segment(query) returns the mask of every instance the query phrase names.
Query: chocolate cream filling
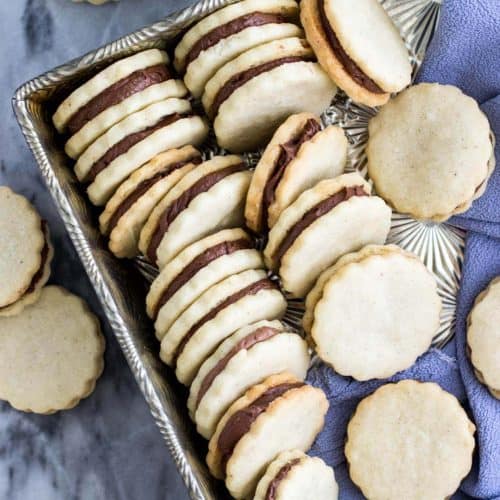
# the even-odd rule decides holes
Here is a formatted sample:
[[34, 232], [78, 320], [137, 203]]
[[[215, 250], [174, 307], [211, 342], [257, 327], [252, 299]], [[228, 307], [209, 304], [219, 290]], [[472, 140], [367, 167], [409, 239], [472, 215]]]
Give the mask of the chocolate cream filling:
[[254, 12], [239, 17], [229, 22], [215, 28], [206, 34], [195, 43], [186, 56], [185, 67], [198, 57], [200, 53], [219, 43], [223, 39], [227, 38], [247, 28], [261, 26], [267, 24], [276, 24], [288, 22], [283, 15], [278, 14], [258, 12]]
[[279, 267], [283, 256], [288, 250], [303, 231], [321, 217], [330, 211], [338, 205], [354, 196], [370, 196], [365, 191], [363, 186], [352, 186], [344, 188], [320, 202], [307, 211], [289, 230], [278, 246], [272, 257], [275, 264]]
[[173, 357], [173, 364], [175, 365], [177, 360], [182, 353], [186, 345], [196, 332], [206, 323], [216, 317], [218, 313], [246, 296], [255, 295], [262, 290], [269, 289], [276, 289], [276, 285], [268, 279], [264, 278], [249, 285], [229, 296], [206, 314], [190, 328], [177, 347]]
[[285, 383], [270, 388], [248, 406], [235, 412], [227, 421], [219, 436], [217, 443], [218, 448], [221, 458], [221, 467], [224, 472], [226, 469], [227, 463], [240, 439], [250, 430], [251, 426], [260, 415], [265, 412], [271, 403], [278, 398], [284, 395], [287, 391], [306, 385], [300, 381], [295, 383]]
[[268, 229], [268, 209], [275, 199], [275, 192], [284, 175], [286, 169], [292, 160], [297, 156], [298, 152], [302, 145], [310, 140], [321, 130], [321, 126], [316, 119], [310, 118], [306, 122], [301, 131], [294, 137], [280, 146], [280, 154], [268, 179], [264, 187], [262, 203], [262, 226], [264, 231]]
[[317, 0], [317, 5], [322, 27], [330, 47], [338, 61], [341, 63], [345, 70], [356, 83], [369, 91], [376, 94], [382, 94], [387, 93], [382, 89], [369, 77], [362, 70], [348, 55], [343, 48], [329, 22], [325, 11], [324, 0]]
[[163, 292], [160, 297], [154, 308], [154, 317], [157, 317], [160, 310], [174, 294], [202, 269], [215, 260], [222, 256], [231, 254], [239, 250], [253, 248], [253, 243], [248, 239], [243, 238], [236, 240], [224, 241], [207, 249], [197, 256], [174, 278]]
[[277, 474], [269, 484], [266, 491], [265, 500], [276, 500], [277, 491], [281, 483], [286, 477], [292, 468], [300, 462], [301, 458], [295, 458], [281, 467]]
[[251, 67], [248, 69], [234, 75], [228, 80], [224, 84], [217, 93], [212, 104], [210, 112], [211, 116], [216, 116], [221, 105], [240, 87], [247, 83], [248, 81], [261, 74], [272, 70], [282, 65], [292, 63], [310, 60], [310, 57], [304, 56], [289, 56], [269, 61], [259, 65]]
[[157, 123], [142, 130], [128, 135], [114, 145], [100, 158], [93, 164], [86, 178], [86, 181], [93, 182], [99, 173], [103, 170], [115, 159], [128, 151], [132, 147], [160, 129], [169, 125], [183, 118], [191, 116], [193, 115], [190, 113], [174, 113], [160, 119]]
[[134, 72], [105, 89], [83, 106], [72, 116], [67, 125], [68, 132], [72, 135], [79, 131], [83, 126], [105, 110], [123, 101], [132, 95], [141, 91], [151, 86], [172, 78], [165, 64], [161, 64], [143, 69]]
[[181, 168], [186, 165], [192, 163], [196, 165], [202, 162], [201, 156], [196, 156], [196, 157], [169, 165], [168, 166], [151, 177], [140, 182], [121, 202], [113, 213], [109, 220], [108, 227], [109, 234], [111, 233], [118, 223], [120, 219], [129, 209], [140, 198], [151, 188], [161, 180], [170, 175], [174, 171]]
[[214, 367], [207, 373], [200, 386], [197, 396], [195, 407], [197, 409], [201, 401], [217, 376], [223, 371], [231, 359], [239, 352], [243, 350], [247, 350], [259, 343], [269, 339], [280, 333], [280, 330], [266, 326], [263, 326], [252, 332], [234, 345], [230, 351], [214, 365]]
[[170, 225], [181, 212], [186, 209], [192, 200], [200, 194], [207, 191], [224, 178], [241, 171], [246, 170], [246, 165], [243, 163], [234, 164], [219, 170], [210, 173], [200, 179], [169, 205], [160, 217], [151, 238], [147, 251], [147, 256], [150, 262], [155, 263], [157, 250], [165, 233], [168, 229]]

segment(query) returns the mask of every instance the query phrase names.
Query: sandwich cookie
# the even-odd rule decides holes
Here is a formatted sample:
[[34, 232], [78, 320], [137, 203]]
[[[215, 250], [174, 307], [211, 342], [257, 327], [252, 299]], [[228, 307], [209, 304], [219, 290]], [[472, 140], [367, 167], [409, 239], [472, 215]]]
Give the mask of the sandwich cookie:
[[347, 158], [347, 140], [342, 129], [335, 126], [330, 126], [322, 130], [320, 119], [311, 113], [300, 113], [291, 116], [278, 128], [263, 154], [254, 172], [248, 193], [245, 214], [247, 226], [256, 232], [261, 232], [273, 227], [281, 212], [286, 208], [304, 191], [312, 187], [321, 180], [338, 176], [343, 173]]
[[298, 21], [298, 6], [296, 0], [245, 0], [225, 7], [206, 17], [191, 28], [184, 36], [176, 48], [174, 64], [178, 72], [185, 73], [184, 80], [185, 84], [195, 97], [201, 96], [207, 82], [220, 67], [246, 50], [270, 41], [293, 36], [301, 36], [302, 30], [293, 22]]
[[283, 211], [269, 234], [269, 239], [264, 253], [267, 266], [278, 273], [286, 290], [296, 297], [304, 297], [313, 286], [319, 275], [342, 255], [359, 249], [368, 244], [384, 244], [389, 231], [391, 220], [391, 211], [381, 198], [371, 195], [371, 187], [358, 173], [349, 173], [335, 178], [321, 181], [314, 187], [304, 192], [288, 207]]
[[397, 29], [386, 12], [377, 0], [362, 0], [356, 3], [356, 8], [352, 9], [352, 3], [348, 0], [302, 0], [301, 5], [301, 19], [308, 40], [315, 52], [321, 65], [337, 85], [356, 102], [370, 106], [380, 106], [388, 101], [391, 93], [398, 92], [410, 84], [412, 70], [407, 49]]
[[486, 290], [479, 294], [468, 317], [467, 344], [468, 353], [476, 375], [480, 382], [486, 385], [491, 394], [498, 399], [500, 398], [500, 277], [496, 277], [489, 285]]
[[309, 365], [310, 359], [306, 342], [298, 335], [289, 331], [280, 321], [268, 321], [264, 320], [242, 328], [226, 339], [202, 365], [191, 385], [188, 406], [191, 417], [196, 423], [198, 432], [207, 439], [211, 437], [219, 420], [228, 407], [248, 389], [254, 385], [261, 382], [271, 375], [288, 371], [300, 380], [304, 379]]
[[309, 457], [298, 449], [281, 453], [268, 467], [265, 474], [259, 482], [255, 493], [254, 500], [336, 500], [338, 496], [338, 488], [333, 469], [325, 464], [319, 457]]
[[38, 302], [28, 306], [19, 315], [0, 318], [0, 398], [6, 400], [15, 408], [23, 411], [47, 414], [74, 407], [81, 399], [86, 397], [93, 391], [96, 381], [103, 369], [103, 355], [105, 343], [97, 318], [90, 312], [83, 301], [62, 288], [54, 286], [48, 286], [42, 289]]
[[161, 359], [167, 364], [175, 368], [178, 380], [185, 385], [191, 384], [200, 366], [225, 338], [244, 326], [265, 319], [269, 320], [278, 319], [284, 315], [287, 305], [286, 300], [273, 282], [267, 278], [265, 270], [248, 270], [229, 277], [208, 289], [179, 316], [163, 337], [161, 343]]
[[322, 390], [305, 384], [288, 373], [271, 376], [262, 383], [251, 388], [228, 409], [218, 424], [216, 431], [210, 440], [207, 461], [211, 473], [217, 478], [224, 479], [227, 487], [232, 496], [238, 499], [252, 497], [259, 480], [268, 466], [280, 452], [296, 449], [302, 451], [308, 450], [323, 427], [325, 415], [328, 408], [328, 402]]
[[173, 148], [179, 148], [188, 144], [197, 145], [204, 141], [209, 129], [203, 119], [193, 114], [189, 101], [183, 99], [171, 98], [151, 105], [127, 117], [115, 125], [88, 147], [75, 164], [75, 172], [79, 180], [90, 184], [88, 191], [89, 199], [96, 205], [104, 205], [119, 185], [134, 171], [160, 153]]
[[441, 303], [435, 279], [418, 257], [395, 246], [372, 246], [341, 259], [325, 282], [320, 296], [315, 304], [307, 303], [314, 308], [311, 335], [319, 357], [342, 375], [349, 376], [361, 381], [377, 378], [386, 378], [411, 366], [419, 356], [427, 350], [439, 328]]
[[471, 470], [475, 428], [456, 398], [433, 383], [423, 383], [412, 380], [404, 380], [396, 384], [386, 384], [361, 401], [348, 425], [345, 451], [350, 476], [366, 498], [394, 500], [398, 499], [415, 500], [434, 498], [438, 499], [450, 498], [457, 489], [461, 481]]
[[238, 156], [218, 156], [199, 165], [185, 176], [169, 191], [152, 212], [140, 235], [139, 248], [150, 262], [162, 268], [181, 251], [190, 244], [221, 229], [240, 226], [243, 220], [244, 204], [250, 180], [251, 174], [242, 158]]
[[53, 248], [51, 244], [48, 227], [26, 198], [13, 192], [10, 188], [0, 185], [0, 252], [2, 256], [0, 263], [0, 275], [2, 279], [2, 285], [0, 289], [0, 316], [8, 316], [17, 314], [26, 306], [34, 302], [39, 298], [40, 292], [50, 276], [50, 267], [53, 256]]
[[160, 340], [180, 315], [204, 292], [212, 286], [235, 274], [251, 269], [262, 269], [264, 265], [261, 253], [254, 248], [254, 243], [247, 233], [239, 228], [222, 230], [214, 234], [197, 241], [186, 248], [173, 259], [168, 262], [154, 281], [146, 298], [147, 312], [150, 318], [155, 320], [155, 329], [157, 336]]
[[297, 37], [272, 41], [249, 50], [220, 68], [207, 84], [202, 101], [208, 115], [214, 119], [214, 130], [220, 146], [234, 152], [251, 151], [261, 146], [270, 139], [278, 126], [292, 114], [307, 111], [320, 115], [329, 104], [336, 93], [336, 87], [315, 60], [314, 54], [305, 40]]
[[482, 195], [495, 165], [490, 127], [486, 117], [473, 99], [463, 94], [458, 88], [448, 85], [422, 83], [407, 89], [386, 105], [369, 123], [369, 137], [367, 146], [368, 172], [375, 185], [376, 192], [398, 211], [420, 219], [443, 221], [456, 214], [466, 211], [475, 199]]
[[153, 209], [168, 191], [189, 171], [202, 162], [200, 153], [194, 148], [188, 145], [180, 149], [174, 149], [161, 153], [134, 172], [127, 180], [123, 182], [108, 202], [99, 219], [101, 233], [109, 237], [109, 248], [118, 257], [126, 257], [131, 258], [137, 256], [139, 252], [138, 247], [139, 235]]

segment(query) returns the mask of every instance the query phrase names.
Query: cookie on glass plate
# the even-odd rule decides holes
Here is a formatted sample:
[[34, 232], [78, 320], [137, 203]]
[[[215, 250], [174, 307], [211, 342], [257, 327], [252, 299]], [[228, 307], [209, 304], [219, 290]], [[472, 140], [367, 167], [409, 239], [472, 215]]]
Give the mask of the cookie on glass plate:
[[426, 498], [450, 498], [472, 467], [475, 427], [455, 397], [434, 383], [423, 383], [412, 380], [405, 380], [395, 384], [386, 384], [360, 402], [348, 425], [345, 451], [350, 477], [367, 498], [418, 500]]
[[327, 465], [318, 457], [310, 457], [299, 450], [281, 452], [268, 467], [265, 474], [259, 482], [255, 493], [254, 500], [336, 500], [338, 496], [338, 488], [333, 469]]
[[247, 270], [229, 277], [208, 289], [179, 316], [163, 337], [161, 343], [161, 359], [167, 364], [175, 368], [177, 377], [181, 383], [188, 385], [192, 382], [200, 366], [224, 339], [245, 325], [265, 319], [280, 319], [284, 314], [288, 304], [275, 283], [268, 279], [265, 270]]
[[313, 308], [313, 320], [310, 334], [319, 357], [342, 375], [349, 376], [361, 381], [377, 378], [386, 378], [411, 366], [429, 347], [440, 325], [441, 300], [437, 292], [436, 280], [417, 256], [405, 251], [394, 245], [382, 246], [372, 245], [340, 259], [326, 278], [317, 280], [324, 283], [321, 292], [314, 299], [306, 301], [309, 308]]
[[75, 164], [75, 172], [79, 180], [90, 184], [87, 191], [90, 199], [94, 205], [105, 205], [117, 187], [133, 172], [158, 154], [167, 150], [188, 145], [199, 145], [205, 138], [208, 132], [208, 126], [202, 118], [194, 115], [189, 102], [185, 99], [171, 98], [151, 105], [126, 117], [108, 130], [87, 148]]
[[216, 431], [210, 440], [207, 461], [211, 474], [220, 479], [225, 479], [226, 486], [233, 497], [238, 499], [252, 497], [259, 480], [269, 465], [279, 453], [289, 450], [308, 450], [323, 427], [328, 405], [326, 397], [322, 390], [308, 385], [289, 374], [274, 375], [248, 390], [244, 395], [231, 405], [218, 424]]
[[316, 61], [312, 50], [304, 39], [291, 37], [266, 43], [249, 50], [221, 67], [207, 83], [202, 100], [206, 112], [214, 121], [214, 128], [218, 143], [222, 147], [234, 152], [250, 151], [265, 144], [270, 138], [280, 124], [292, 114], [307, 111], [318, 115], [328, 107], [336, 92], [336, 87]]
[[243, 327], [227, 338], [201, 366], [191, 385], [188, 406], [191, 417], [196, 423], [198, 432], [208, 440], [213, 434], [216, 426], [222, 415], [232, 403], [248, 389], [271, 375], [287, 371], [303, 381], [309, 366], [310, 359], [306, 342], [297, 334], [292, 332], [278, 320], [272, 321], [265, 320]]
[[263, 154], [254, 172], [248, 193], [245, 214], [247, 226], [255, 232], [262, 232], [273, 226], [282, 211], [294, 201], [304, 191], [312, 187], [321, 180], [338, 176], [343, 173], [347, 158], [347, 140], [342, 129], [335, 126], [328, 126], [323, 131], [319, 118], [311, 113], [300, 113], [291, 116], [278, 128]]
[[125, 257], [132, 258], [139, 254], [138, 244], [140, 233], [149, 216], [156, 205], [171, 188], [188, 172], [202, 161], [200, 153], [194, 148], [188, 145], [180, 149], [173, 149], [159, 154], [134, 172], [127, 180], [122, 183], [108, 202], [99, 219], [101, 233], [109, 237], [109, 249], [118, 257]]
[[83, 300], [56, 286], [48, 286], [43, 289], [37, 302], [28, 306], [18, 315], [0, 318], [0, 398], [6, 400], [15, 408], [23, 411], [47, 414], [74, 407], [81, 399], [86, 397], [92, 392], [104, 366], [103, 355], [105, 342], [100, 330], [99, 321], [89, 310]]
[[350, 0], [301, 0], [301, 19], [309, 42], [313, 48], [321, 65], [337, 85], [357, 103], [373, 106], [384, 105], [389, 99], [391, 93], [398, 92], [410, 84], [412, 70], [407, 49], [397, 29], [386, 12], [377, 0], [361, 0], [356, 2], [356, 9]]
[[50, 276], [50, 267], [53, 256], [53, 248], [51, 244], [48, 227], [27, 199], [15, 193], [10, 188], [0, 185], [0, 274], [2, 285], [0, 289], [0, 316], [8, 316], [17, 314], [26, 306], [33, 303], [39, 298], [41, 290]]
[[495, 164], [488, 120], [475, 101], [453, 86], [434, 83], [421, 83], [406, 90], [389, 102], [369, 123], [369, 137], [367, 146], [368, 172], [374, 183], [376, 192], [399, 212], [408, 214], [418, 219], [441, 221], [467, 210], [475, 199], [482, 195]]
[[292, 36], [300, 36], [303, 32], [294, 22], [298, 21], [298, 3], [294, 0], [244, 0], [225, 7], [206, 17], [189, 29], [176, 47], [174, 65], [179, 72], [185, 73], [184, 80], [186, 85], [195, 97], [201, 97], [207, 82], [220, 67], [243, 52], [258, 45], [274, 40]]
[[139, 248], [150, 262], [162, 268], [183, 249], [190, 244], [221, 229], [240, 226], [243, 221], [244, 204], [250, 180], [251, 174], [242, 158], [238, 156], [216, 156], [199, 165], [187, 174], [169, 191], [152, 212], [140, 235]]
[[251, 269], [262, 269], [264, 265], [261, 253], [254, 248], [254, 242], [244, 230], [239, 228], [222, 230], [193, 243], [187, 247], [166, 265], [154, 281], [146, 298], [147, 313], [155, 322], [156, 335], [160, 340], [180, 315], [204, 292], [212, 286], [235, 274]]
[[500, 281], [500, 277], [496, 277], [483, 292], [479, 294], [468, 317], [467, 340], [468, 353], [477, 378], [485, 385], [493, 396], [500, 400]]
[[352, 173], [321, 181], [312, 188], [304, 192], [288, 207], [282, 212], [269, 234], [269, 239], [264, 253], [267, 266], [278, 273], [286, 290], [296, 297], [304, 297], [313, 286], [318, 276], [344, 254], [358, 250], [368, 244], [384, 244], [389, 231], [391, 219], [391, 210], [380, 197], [371, 196], [371, 187], [358, 173]]

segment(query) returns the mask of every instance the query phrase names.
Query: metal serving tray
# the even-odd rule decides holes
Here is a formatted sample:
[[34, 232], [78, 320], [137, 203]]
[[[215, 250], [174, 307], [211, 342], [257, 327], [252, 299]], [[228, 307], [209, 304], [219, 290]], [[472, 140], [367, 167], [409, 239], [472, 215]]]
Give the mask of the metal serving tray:
[[[56, 135], [50, 119], [55, 107], [75, 86], [115, 60], [137, 51], [152, 47], [172, 48], [179, 34], [195, 21], [234, 0], [202, 0], [193, 6], [113, 42], [29, 81], [17, 90], [13, 99], [14, 111], [27, 142], [33, 153], [69, 234], [101, 302], [105, 313], [192, 498], [197, 499], [218, 499], [228, 497], [222, 483], [210, 478], [204, 459], [208, 446], [196, 433], [186, 410], [186, 390], [177, 383], [173, 372], [161, 363], [158, 356], [159, 346], [152, 332], [152, 325], [145, 313], [144, 300], [147, 282], [144, 277], [151, 279], [155, 271], [139, 259], [134, 262], [117, 260], [107, 251], [105, 242], [98, 232], [97, 213], [87, 200], [72, 170], [72, 162], [63, 153], [63, 145]], [[418, 222], [395, 213], [389, 240], [419, 255], [436, 276], [444, 306], [440, 330], [433, 345], [444, 345], [453, 335], [456, 298], [463, 254], [464, 233], [448, 225]], [[403, 35], [411, 54], [415, 72], [420, 65], [439, 18], [440, 2], [433, 0], [380, 0]], [[367, 135], [367, 122], [377, 110], [353, 104], [344, 94], [340, 93], [323, 116], [325, 123], [336, 123], [344, 128], [351, 144], [348, 170], [357, 169], [366, 174], [364, 151]], [[287, 318], [291, 324], [298, 325], [303, 304], [292, 301]], [[203, 151], [207, 156], [220, 152], [212, 139]], [[245, 155], [253, 165], [260, 155], [256, 152]]]

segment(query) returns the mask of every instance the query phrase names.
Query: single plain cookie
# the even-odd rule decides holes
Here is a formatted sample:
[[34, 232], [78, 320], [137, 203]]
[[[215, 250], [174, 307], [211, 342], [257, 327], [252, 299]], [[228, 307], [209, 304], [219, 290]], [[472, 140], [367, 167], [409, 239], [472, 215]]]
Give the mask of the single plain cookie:
[[254, 172], [248, 193], [245, 214], [247, 226], [257, 233], [273, 227], [282, 211], [286, 208], [304, 191], [312, 187], [321, 180], [335, 177], [343, 173], [347, 158], [347, 140], [342, 129], [332, 125], [322, 130], [319, 118], [310, 113], [300, 113], [291, 116], [278, 128], [263, 154]]
[[468, 317], [467, 343], [470, 359], [477, 377], [488, 389], [493, 396], [500, 400], [500, 277], [496, 277], [484, 291], [479, 294]]
[[417, 256], [392, 245], [379, 247], [371, 246], [353, 255], [350, 262], [345, 260], [325, 282], [321, 295], [314, 308], [314, 317], [311, 334], [318, 356], [342, 375], [349, 376], [361, 381], [377, 378], [386, 378], [411, 366], [417, 358], [429, 348], [440, 324], [441, 300], [437, 292], [436, 280]]
[[109, 249], [118, 257], [125, 257], [132, 258], [139, 254], [138, 244], [140, 233], [149, 216], [156, 205], [180, 179], [202, 161], [200, 153], [194, 148], [188, 145], [180, 149], [174, 149], [161, 153], [134, 172], [127, 180], [123, 182], [108, 202], [99, 219], [101, 232], [109, 237]]
[[383, 8], [377, 0], [360, 0], [353, 9], [351, 0], [302, 0], [301, 5], [301, 19], [308, 40], [315, 52], [321, 65], [337, 85], [356, 102], [370, 106], [377, 106], [387, 103], [392, 92], [398, 92], [410, 84], [412, 70], [407, 49], [397, 29]]
[[299, 450], [281, 452], [268, 467], [265, 474], [258, 483], [254, 500], [336, 500], [338, 496], [338, 488], [333, 469], [327, 465], [318, 457], [310, 457]]
[[188, 386], [195, 377], [200, 366], [224, 339], [245, 325], [265, 319], [279, 319], [284, 315], [287, 305], [285, 299], [274, 283], [268, 279], [265, 270], [248, 270], [229, 277], [208, 289], [180, 315], [163, 337], [161, 343], [161, 359], [170, 366], [175, 367], [178, 380]]
[[369, 123], [369, 137], [367, 146], [368, 172], [374, 183], [376, 192], [399, 212], [409, 214], [417, 219], [446, 220], [452, 215], [464, 212], [484, 190], [486, 182], [494, 167], [493, 149], [488, 120], [473, 99], [463, 94], [458, 88], [448, 85], [422, 83], [405, 90], [385, 106]]
[[166, 265], [154, 281], [146, 298], [147, 313], [151, 319], [155, 320], [155, 329], [157, 337], [161, 340], [176, 319], [203, 293], [212, 286], [232, 275], [251, 269], [262, 269], [264, 265], [261, 253], [255, 249], [253, 241], [245, 231], [239, 228], [222, 230], [195, 242], [187, 247]]
[[294, 375], [300, 380], [304, 380], [310, 361], [307, 344], [298, 334], [290, 332], [280, 321], [268, 321], [264, 320], [241, 328], [225, 340], [217, 349], [202, 365], [192, 383], [188, 403], [190, 415], [197, 425], [198, 432], [207, 439], [211, 437], [220, 418], [230, 405], [248, 389], [254, 385], [261, 382], [271, 375], [286, 371]]
[[387, 384], [378, 389], [370, 396], [361, 401], [348, 425], [345, 452], [349, 467], [349, 474], [354, 483], [359, 486], [365, 497], [372, 499], [399, 500], [443, 499], [448, 498], [457, 490], [461, 481], [471, 470], [475, 427], [455, 397], [442, 389], [436, 383], [422, 383], [411, 380], [405, 380], [395, 384]]
[[225, 480], [227, 488], [235, 499], [252, 497], [258, 482], [268, 466], [280, 452], [297, 449], [303, 451], [308, 450], [323, 427], [328, 405], [326, 397], [322, 390], [305, 384], [288, 373], [271, 376], [262, 383], [251, 388], [243, 396], [233, 403], [218, 423], [216, 431], [209, 443], [207, 463], [212, 474], [216, 477]]
[[46, 414], [74, 407], [81, 399], [86, 397], [93, 391], [96, 381], [103, 369], [103, 355], [105, 344], [97, 318], [91, 313], [83, 300], [56, 286], [49, 286], [44, 288], [38, 301], [24, 309], [21, 314], [0, 319], [0, 398], [6, 400], [15, 408], [24, 411]]
[[269, 239], [264, 252], [266, 263], [269, 268], [277, 271], [286, 290], [296, 297], [304, 297], [313, 286], [320, 274], [340, 257], [346, 253], [358, 250], [368, 244], [384, 244], [390, 228], [391, 211], [381, 198], [371, 195], [371, 187], [358, 173], [350, 173], [319, 182], [316, 186], [304, 192], [288, 207], [282, 212], [269, 234]]

